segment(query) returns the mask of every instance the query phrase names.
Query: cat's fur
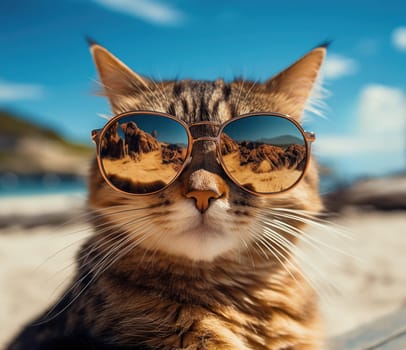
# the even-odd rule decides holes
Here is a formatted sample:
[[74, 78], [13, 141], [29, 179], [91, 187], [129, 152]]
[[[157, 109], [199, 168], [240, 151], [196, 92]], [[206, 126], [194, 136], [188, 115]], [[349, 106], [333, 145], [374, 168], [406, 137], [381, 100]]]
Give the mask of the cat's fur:
[[[194, 143], [191, 162], [179, 178], [165, 190], [153, 195], [140, 197], [126, 196], [111, 189], [102, 178], [95, 162], [92, 168], [89, 183], [89, 207], [96, 234], [80, 249], [76, 276], [70, 288], [51, 312], [42, 316], [24, 330], [10, 346], [9, 350], [32, 349], [231, 349], [316, 350], [322, 348], [322, 332], [315, 293], [301, 273], [290, 253], [305, 220], [300, 219], [303, 211], [317, 212], [321, 208], [316, 167], [312, 161], [305, 176], [297, 186], [287, 192], [266, 197], [254, 196], [240, 189], [228, 179], [216, 160], [215, 146], [210, 140]], [[244, 113], [273, 111], [287, 114], [300, 121], [326, 52], [324, 45], [314, 49], [287, 69], [264, 83], [239, 80], [227, 83], [220, 79], [213, 82], [189, 80], [154, 82], [136, 74], [101, 46], [92, 43], [91, 48], [105, 94], [109, 99], [114, 114], [135, 110], [148, 110], [168, 113], [189, 123], [207, 120], [222, 122]], [[207, 209], [203, 213], [196, 208], [195, 198], [188, 196], [191, 191], [205, 192], [214, 189], [217, 198], [207, 199]], [[205, 133], [202, 128], [194, 127], [191, 131], [195, 137]]]

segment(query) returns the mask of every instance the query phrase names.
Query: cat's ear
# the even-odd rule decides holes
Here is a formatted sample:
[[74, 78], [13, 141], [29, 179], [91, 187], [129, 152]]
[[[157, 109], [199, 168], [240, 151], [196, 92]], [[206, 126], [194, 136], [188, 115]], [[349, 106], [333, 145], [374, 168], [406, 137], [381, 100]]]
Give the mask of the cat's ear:
[[324, 44], [314, 49], [305, 55], [286, 69], [282, 71], [264, 83], [266, 90], [273, 93], [278, 93], [282, 94], [288, 98], [292, 107], [289, 112], [291, 116], [298, 120], [300, 119], [303, 112], [313, 91], [323, 62], [326, 54], [328, 44]]
[[109, 98], [112, 105], [114, 105], [115, 98], [132, 94], [148, 89], [149, 81], [147, 78], [142, 77], [133, 71], [121, 61], [106, 49], [98, 44], [89, 40], [90, 49], [94, 62], [96, 66], [104, 94]]

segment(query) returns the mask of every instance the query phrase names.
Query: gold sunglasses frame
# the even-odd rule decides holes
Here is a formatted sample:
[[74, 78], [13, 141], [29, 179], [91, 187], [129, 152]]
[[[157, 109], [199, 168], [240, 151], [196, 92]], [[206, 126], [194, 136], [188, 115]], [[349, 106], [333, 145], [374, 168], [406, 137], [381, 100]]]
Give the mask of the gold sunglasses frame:
[[[282, 193], [293, 189], [303, 178], [308, 168], [310, 157], [311, 145], [316, 139], [315, 133], [305, 131], [298, 122], [288, 115], [275, 112], [263, 112], [249, 113], [232, 118], [224, 123], [220, 123], [208, 121], [203, 121], [189, 124], [169, 114], [165, 113], [150, 111], [131, 111], [119, 114], [113, 117], [107, 122], [103, 128], [92, 130], [91, 137], [96, 146], [96, 156], [99, 169], [103, 178], [112, 189], [126, 195], [135, 196], [146, 196], [153, 195], [162, 191], [168, 187], [177, 180], [189, 162], [194, 143], [200, 141], [213, 141], [216, 145], [217, 161], [223, 170], [232, 182], [241, 189], [255, 196], [264, 197]], [[168, 118], [182, 125], [186, 132], [188, 139], [188, 144], [186, 157], [182, 166], [174, 178], [170, 182], [160, 189], [149, 193], [144, 193], [140, 194], [123, 191], [112, 184], [108, 178], [101, 159], [101, 140], [108, 129], [120, 119], [130, 116], [136, 116], [138, 115], [149, 115]], [[306, 163], [301, 175], [291, 186], [281, 191], [273, 192], [255, 192], [239, 184], [233, 176], [229, 172], [223, 161], [221, 153], [221, 135], [226, 126], [241, 119], [256, 116], [265, 116], [286, 119], [295, 125], [302, 135], [305, 142], [306, 150]], [[211, 125], [219, 128], [217, 135], [213, 137], [205, 136], [194, 138], [190, 132], [190, 128], [200, 125]]]

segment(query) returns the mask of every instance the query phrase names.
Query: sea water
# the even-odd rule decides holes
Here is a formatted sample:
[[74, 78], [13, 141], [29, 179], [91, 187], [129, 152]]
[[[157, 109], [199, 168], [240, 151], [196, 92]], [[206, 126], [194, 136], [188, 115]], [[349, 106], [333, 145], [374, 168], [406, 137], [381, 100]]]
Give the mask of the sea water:
[[86, 180], [82, 177], [74, 175], [39, 174], [35, 175], [18, 176], [12, 173], [4, 173], [0, 175], [0, 197], [9, 196], [26, 196], [35, 195], [80, 193], [86, 193]]

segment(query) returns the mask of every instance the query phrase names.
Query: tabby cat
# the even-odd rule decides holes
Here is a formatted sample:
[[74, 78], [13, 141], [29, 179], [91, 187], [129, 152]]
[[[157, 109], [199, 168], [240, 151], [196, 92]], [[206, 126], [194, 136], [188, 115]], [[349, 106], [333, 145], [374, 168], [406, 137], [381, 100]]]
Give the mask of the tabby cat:
[[[9, 346], [9, 350], [64, 349], [230, 349], [315, 350], [323, 348], [323, 334], [316, 293], [294, 260], [293, 251], [307, 220], [309, 212], [316, 213], [323, 207], [318, 192], [318, 176], [315, 163], [309, 155], [302, 175], [294, 185], [281, 191], [258, 191], [251, 185], [238, 182], [220, 160], [218, 148], [229, 147], [224, 142], [220, 145], [212, 130], [235, 117], [254, 113], [286, 116], [297, 128], [316, 82], [326, 51], [325, 44], [315, 48], [285, 70], [263, 83], [238, 79], [228, 83], [221, 79], [214, 81], [177, 80], [156, 82], [135, 73], [107, 50], [92, 42], [90, 47], [104, 91], [115, 115], [135, 111], [127, 123], [104, 132], [104, 139], [100, 140], [100, 131], [94, 131], [93, 136], [98, 146], [99, 159], [94, 161], [90, 174], [88, 204], [95, 233], [82, 247], [77, 257], [77, 272], [73, 282], [57, 304], [24, 329]], [[135, 129], [139, 111], [145, 111], [140, 121], [155, 113], [164, 120], [190, 130], [182, 132], [198, 140], [179, 152], [177, 174], [170, 182], [141, 194], [119, 181], [105, 175], [108, 160], [100, 166], [100, 158], [107, 159], [106, 142], [110, 142], [111, 157], [127, 157], [128, 162], [140, 163], [148, 155], [131, 146], [128, 134], [121, 140], [117, 136], [124, 127]], [[153, 141], [163, 130], [143, 132], [145, 147], [156, 153], [165, 147]]]

